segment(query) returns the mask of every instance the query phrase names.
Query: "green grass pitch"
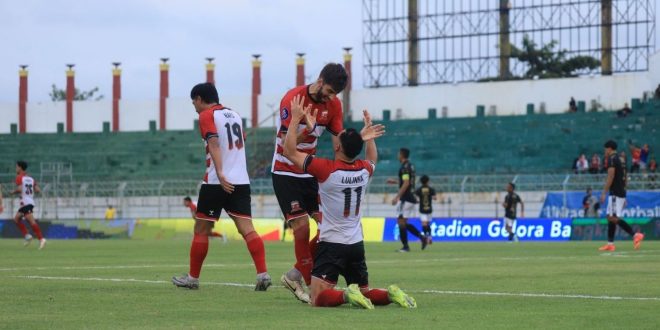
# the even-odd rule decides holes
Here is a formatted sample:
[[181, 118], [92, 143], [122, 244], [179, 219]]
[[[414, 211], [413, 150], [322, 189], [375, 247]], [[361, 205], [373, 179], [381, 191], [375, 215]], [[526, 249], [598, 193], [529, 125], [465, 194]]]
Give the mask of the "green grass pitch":
[[344, 306], [337, 308], [314, 308], [296, 301], [290, 293], [279, 286], [279, 276], [293, 265], [293, 246], [289, 243], [266, 243], [269, 271], [276, 285], [267, 292], [253, 292], [254, 268], [244, 243], [213, 241], [202, 272], [200, 289], [196, 291], [175, 288], [169, 281], [172, 275], [184, 273], [187, 269], [189, 241], [185, 240], [51, 240], [44, 251], [37, 251], [35, 244], [23, 249], [21, 240], [0, 240], [0, 275], [2, 282], [0, 293], [0, 328], [12, 329], [31, 328], [160, 328], [183, 329], [222, 328], [303, 328], [326, 329], [391, 328], [423, 329], [436, 328], [613, 328], [658, 328], [660, 324], [660, 242], [644, 242], [641, 251], [633, 251], [631, 241], [618, 242], [616, 253], [601, 253], [596, 250], [600, 242], [544, 243], [435, 243], [422, 252], [417, 244], [409, 254], [396, 253], [397, 243], [366, 244], [371, 286], [380, 287], [395, 283], [415, 297], [419, 307], [415, 310], [407, 310], [390, 305], [371, 311]]

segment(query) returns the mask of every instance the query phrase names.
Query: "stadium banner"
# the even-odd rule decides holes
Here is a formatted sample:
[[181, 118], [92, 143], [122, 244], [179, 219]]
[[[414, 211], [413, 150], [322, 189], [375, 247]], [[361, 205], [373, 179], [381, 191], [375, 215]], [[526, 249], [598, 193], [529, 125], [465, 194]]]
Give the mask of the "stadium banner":
[[[568, 218], [579, 218], [584, 216], [583, 204], [582, 203], [585, 193], [581, 191], [570, 191], [566, 192], [548, 192], [546, 196], [545, 202], [541, 210], [539, 217], [546, 218]], [[660, 191], [627, 191], [626, 205], [622, 215], [625, 218], [647, 218], [660, 217]], [[607, 208], [607, 200], [605, 205], [601, 205], [599, 211], [600, 216], [604, 216]], [[600, 198], [600, 192], [594, 192], [595, 197]]]
[[[607, 219], [583, 218], [577, 218], [573, 220], [571, 240], [607, 240]], [[660, 240], [660, 218], [625, 218], [625, 221], [629, 223], [635, 232], [640, 232], [644, 234], [646, 240]], [[616, 233], [615, 240], [632, 240], [632, 237], [619, 228]]]
[[[105, 220], [100, 219], [90, 220], [43, 220], [38, 223], [45, 237], [51, 239], [157, 239], [188, 238], [192, 237], [194, 222], [190, 217], [181, 219], [127, 219]], [[275, 241], [282, 239], [282, 220], [275, 218], [270, 219], [253, 219], [254, 228], [264, 240]], [[228, 239], [242, 240], [242, 236], [238, 232], [232, 220], [228, 219], [223, 219], [215, 224], [213, 231], [221, 234]], [[22, 235], [12, 220], [0, 220], [0, 238], [22, 238]]]
[[[431, 233], [434, 241], [505, 241], [509, 239], [502, 219], [484, 218], [433, 218], [430, 224]], [[568, 241], [571, 237], [571, 218], [526, 218], [517, 220], [513, 229], [521, 241]], [[385, 223], [382, 241], [399, 241], [399, 230], [396, 218], [385, 218]], [[410, 218], [407, 222], [420, 229], [421, 223], [420, 218]], [[409, 241], [419, 241], [416, 237], [409, 233]]]

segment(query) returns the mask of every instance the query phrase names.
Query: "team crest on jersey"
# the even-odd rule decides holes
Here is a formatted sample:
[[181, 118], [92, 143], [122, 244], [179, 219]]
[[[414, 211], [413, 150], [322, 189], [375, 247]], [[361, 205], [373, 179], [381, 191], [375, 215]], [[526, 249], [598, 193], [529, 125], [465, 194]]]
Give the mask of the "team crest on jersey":
[[300, 204], [298, 201], [292, 201], [291, 204], [291, 213], [293, 213], [297, 212], [302, 211], [302, 207], [301, 209]]
[[328, 115], [328, 111], [327, 110], [323, 110], [321, 113], [321, 118], [323, 119], [327, 119]]
[[283, 108], [282, 111], [281, 115], [281, 119], [284, 120], [288, 118], [289, 114], [289, 112], [287, 108]]

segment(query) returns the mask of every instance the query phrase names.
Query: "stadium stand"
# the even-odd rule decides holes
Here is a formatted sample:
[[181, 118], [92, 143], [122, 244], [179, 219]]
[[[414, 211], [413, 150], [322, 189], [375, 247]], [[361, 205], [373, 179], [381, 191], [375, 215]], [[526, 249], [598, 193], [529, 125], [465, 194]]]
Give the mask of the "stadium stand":
[[[387, 121], [387, 135], [379, 141], [379, 172], [384, 175], [396, 173], [399, 166], [396, 157], [399, 147], [407, 147], [413, 150], [412, 159], [417, 168], [417, 172], [431, 175], [452, 174], [490, 174], [565, 173], [570, 171], [571, 163], [579, 153], [602, 153], [602, 142], [613, 137], [624, 147], [629, 138], [636, 143], [649, 143], [652, 149], [660, 147], [660, 101], [652, 101], [644, 103], [633, 102], [633, 115], [619, 119], [614, 111], [558, 114], [537, 114], [513, 116], [498, 116]], [[38, 178], [40, 162], [72, 162], [76, 180], [100, 179], [122, 180], [129, 179], [189, 179], [200, 177], [204, 167], [203, 144], [196, 130], [107, 133], [39, 134], [1, 134], [0, 139], [2, 181], [10, 181], [16, 159], [24, 159], [33, 165], [29, 171]], [[269, 164], [272, 158], [274, 128], [259, 128], [248, 132], [247, 144], [248, 160], [251, 174]], [[319, 149], [322, 156], [331, 156], [330, 139], [323, 138]], [[345, 125], [359, 128], [362, 123], [356, 122]]]

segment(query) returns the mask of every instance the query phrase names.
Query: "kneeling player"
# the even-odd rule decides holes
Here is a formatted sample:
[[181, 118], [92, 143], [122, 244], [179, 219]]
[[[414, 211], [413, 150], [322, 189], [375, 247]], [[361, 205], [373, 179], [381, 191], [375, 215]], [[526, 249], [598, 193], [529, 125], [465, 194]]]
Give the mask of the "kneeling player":
[[[365, 126], [360, 133], [353, 129], [346, 129], [338, 135], [338, 142], [334, 142], [335, 160], [318, 158], [298, 151], [296, 147], [297, 130], [289, 130], [285, 138], [284, 155], [295, 165], [318, 179], [323, 220], [320, 224], [320, 236], [314, 263], [310, 288], [310, 302], [313, 306], [324, 307], [332, 307], [347, 303], [367, 309], [373, 309], [375, 305], [386, 305], [394, 302], [405, 308], [416, 308], [416, 301], [393, 284], [387, 290], [379, 289], [368, 289], [368, 275], [364, 249], [360, 206], [370, 178], [373, 174], [377, 157], [377, 151], [374, 139], [384, 135], [384, 127], [380, 125], [373, 125], [366, 109], [364, 115]], [[293, 115], [291, 125], [296, 128], [304, 116], [309, 121], [313, 121], [316, 116], [311, 110], [311, 105], [303, 109], [304, 98], [298, 96], [293, 99], [291, 107]], [[344, 291], [335, 289], [339, 274], [344, 277], [348, 285], [348, 289]], [[366, 160], [355, 159], [361, 152], [366, 141]]]
[[209, 83], [195, 85], [191, 92], [192, 103], [199, 114], [199, 122], [200, 132], [206, 144], [206, 173], [199, 193], [198, 206], [195, 218], [194, 236], [190, 251], [190, 264], [189, 273], [179, 277], [173, 277], [172, 281], [176, 286], [197, 289], [202, 265], [207, 253], [209, 242], [208, 238], [212, 232], [213, 225], [219, 218], [224, 209], [233, 220], [239, 232], [245, 240], [257, 271], [256, 291], [265, 291], [272, 283], [266, 267], [264, 243], [254, 228], [251, 219], [251, 201], [250, 184], [247, 172], [242, 121], [238, 113], [219, 104], [218, 94], [214, 85]]

